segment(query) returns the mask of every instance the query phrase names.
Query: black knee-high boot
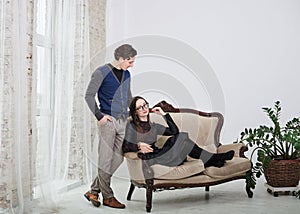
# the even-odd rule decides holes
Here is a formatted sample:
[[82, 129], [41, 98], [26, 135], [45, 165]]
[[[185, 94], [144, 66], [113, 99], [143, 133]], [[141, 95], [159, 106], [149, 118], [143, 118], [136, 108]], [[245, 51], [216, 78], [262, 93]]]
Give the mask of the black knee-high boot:
[[213, 154], [211, 158], [209, 159], [212, 161], [223, 161], [230, 160], [232, 159], [234, 155], [234, 151], [232, 150], [229, 151], [225, 153], [221, 153]]
[[204, 162], [204, 166], [207, 167], [211, 166], [222, 167], [224, 164], [226, 160], [230, 160], [232, 159], [234, 155], [234, 151], [232, 150], [229, 151], [225, 153], [221, 153], [217, 154], [211, 153], [205, 150], [204, 150], [196, 145], [195, 144], [192, 150], [189, 154], [189, 156], [196, 159], [200, 159]]

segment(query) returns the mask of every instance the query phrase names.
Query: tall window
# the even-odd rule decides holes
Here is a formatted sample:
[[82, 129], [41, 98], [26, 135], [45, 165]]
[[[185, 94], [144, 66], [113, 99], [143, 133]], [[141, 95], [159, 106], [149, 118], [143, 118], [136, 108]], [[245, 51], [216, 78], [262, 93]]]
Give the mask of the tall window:
[[53, 58], [54, 54], [53, 51], [54, 49], [52, 40], [53, 36], [53, 14], [52, 1], [46, 0], [40, 0], [35, 2], [36, 6], [35, 17], [36, 22], [35, 35], [35, 44], [34, 44], [36, 55], [37, 84], [37, 98], [36, 102], [37, 112], [36, 118], [37, 130], [37, 161], [36, 159], [37, 167], [37, 171], [39, 172], [46, 168], [41, 164], [44, 162], [40, 159], [50, 158], [50, 146], [47, 142], [51, 142], [52, 136], [48, 133], [51, 133], [52, 125], [51, 113], [53, 110], [53, 97], [54, 71]]
[[37, 93], [38, 97], [37, 102], [37, 106], [39, 110], [39, 115], [42, 111], [43, 114], [51, 112], [51, 99], [52, 77], [52, 44], [51, 40], [52, 36], [52, 25], [51, 14], [51, 9], [49, 3], [46, 3], [46, 0], [37, 1], [36, 35], [36, 39], [37, 75]]

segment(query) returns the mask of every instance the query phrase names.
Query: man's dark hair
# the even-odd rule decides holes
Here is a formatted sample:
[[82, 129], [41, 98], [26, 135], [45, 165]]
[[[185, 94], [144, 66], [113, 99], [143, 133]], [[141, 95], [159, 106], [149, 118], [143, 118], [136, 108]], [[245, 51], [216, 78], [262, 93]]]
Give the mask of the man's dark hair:
[[119, 60], [121, 56], [124, 59], [129, 59], [136, 56], [137, 55], [137, 51], [130, 45], [128, 44], [124, 44], [115, 49], [114, 56], [116, 60]]

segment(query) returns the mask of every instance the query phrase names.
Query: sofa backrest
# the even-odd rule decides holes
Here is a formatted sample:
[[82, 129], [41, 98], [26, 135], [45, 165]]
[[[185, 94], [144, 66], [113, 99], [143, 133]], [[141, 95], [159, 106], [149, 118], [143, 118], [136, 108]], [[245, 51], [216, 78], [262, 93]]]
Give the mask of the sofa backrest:
[[[199, 111], [192, 109], [179, 109], [181, 108], [169, 111], [170, 116], [171, 116], [181, 132], [187, 132], [190, 138], [195, 142], [202, 148], [207, 150], [211, 152], [216, 152], [217, 148], [220, 144], [219, 141], [220, 133], [223, 123], [223, 118], [222, 114], [216, 112], [214, 113], [207, 113]], [[154, 113], [150, 113], [150, 120], [153, 122], [159, 123], [163, 125], [168, 126], [167, 125], [162, 116], [158, 115]], [[168, 137], [162, 136], [159, 137], [157, 142], [158, 146], [162, 145]]]

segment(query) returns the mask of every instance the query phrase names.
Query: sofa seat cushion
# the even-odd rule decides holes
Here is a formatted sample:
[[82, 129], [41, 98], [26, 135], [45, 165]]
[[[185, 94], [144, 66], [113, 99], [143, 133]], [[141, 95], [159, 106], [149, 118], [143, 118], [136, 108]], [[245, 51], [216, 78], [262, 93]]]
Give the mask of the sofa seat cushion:
[[219, 167], [209, 167], [205, 169], [204, 174], [214, 178], [225, 178], [235, 176], [235, 175], [247, 172], [251, 167], [251, 162], [247, 159], [245, 158], [235, 157], [231, 160], [226, 162], [223, 167], [217, 168]]
[[158, 164], [151, 166], [154, 172], [154, 175], [155, 179], [180, 179], [184, 178], [189, 177], [202, 172], [205, 170], [203, 162], [200, 160], [190, 160], [192, 161], [187, 161], [185, 162], [181, 165], [173, 167], [170, 167]]

